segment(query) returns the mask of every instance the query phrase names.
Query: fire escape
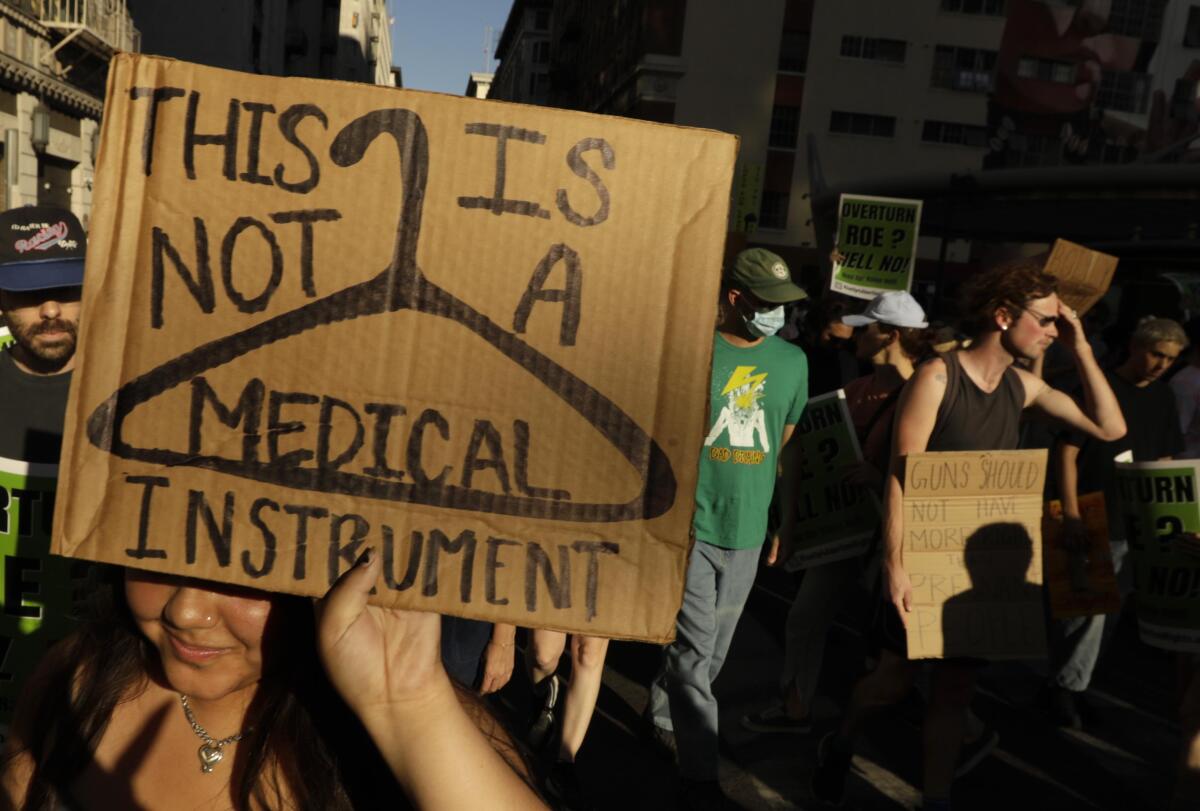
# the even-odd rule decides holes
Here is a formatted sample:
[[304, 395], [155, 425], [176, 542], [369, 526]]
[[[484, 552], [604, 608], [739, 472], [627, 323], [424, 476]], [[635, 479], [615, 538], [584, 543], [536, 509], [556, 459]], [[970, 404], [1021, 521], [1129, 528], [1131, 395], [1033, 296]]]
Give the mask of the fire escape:
[[109, 60], [118, 51], [140, 51], [140, 34], [134, 26], [125, 0], [35, 0], [40, 23], [52, 32], [52, 47], [41, 55], [41, 67], [60, 79], [77, 85], [100, 98], [103, 94], [103, 82]]

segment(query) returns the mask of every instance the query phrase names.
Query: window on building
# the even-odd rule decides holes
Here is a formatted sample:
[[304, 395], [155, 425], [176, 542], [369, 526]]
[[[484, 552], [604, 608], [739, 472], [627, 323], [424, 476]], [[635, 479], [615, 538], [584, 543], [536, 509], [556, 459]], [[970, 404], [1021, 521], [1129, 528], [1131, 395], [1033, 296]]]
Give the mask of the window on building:
[[538, 9], [534, 15], [534, 29], [541, 31], [547, 31], [550, 27], [550, 9]]
[[906, 55], [906, 42], [901, 40], [845, 35], [842, 39], [840, 52], [842, 56], [890, 62], [904, 63]]
[[1033, 57], [1023, 57], [1018, 61], [1017, 72], [1018, 77], [1067, 84], [1074, 84], [1077, 71], [1076, 66], [1072, 63]]
[[782, 230], [787, 229], [787, 217], [790, 199], [790, 194], [786, 192], [763, 190], [761, 198], [758, 226], [762, 228]]
[[1107, 32], [1157, 42], [1161, 36], [1164, 11], [1168, 0], [1122, 0], [1112, 2], [1107, 24]]
[[1200, 48], [1200, 6], [1193, 5], [1189, 9], [1187, 20], [1186, 22], [1183, 43], [1184, 47]]
[[548, 64], [550, 60], [550, 42], [546, 40], [533, 43], [532, 52], [532, 64]]
[[923, 125], [922, 140], [927, 142], [962, 145], [974, 147], [983, 147], [987, 145], [988, 133], [986, 127], [980, 126], [931, 120], [926, 120]]
[[835, 110], [831, 112], [830, 132], [889, 138], [894, 136], [896, 119], [892, 116], [888, 116]]
[[810, 36], [807, 32], [784, 31], [781, 38], [780, 52], [778, 70], [782, 71], [802, 73], [806, 71]]
[[931, 86], [973, 92], [990, 92], [993, 88], [994, 75], [997, 53], [991, 50], [938, 45], [935, 50]]
[[776, 105], [773, 109], [769, 132], [769, 146], [773, 148], [786, 149], [795, 149], [797, 144], [800, 114], [800, 109], [796, 106], [786, 106]]
[[980, 14], [992, 16], [1005, 16], [1005, 0], [941, 0], [940, 7], [942, 11], [970, 14]]
[[1122, 71], [1104, 70], [1095, 101], [1096, 105], [1103, 108], [1138, 114], [1143, 114], [1147, 111], [1151, 88], [1151, 77], [1147, 74], [1130, 71]]
[[538, 98], [544, 94], [548, 89], [549, 83], [549, 78], [548, 74], [542, 73], [530, 73], [529, 92], [531, 98]]

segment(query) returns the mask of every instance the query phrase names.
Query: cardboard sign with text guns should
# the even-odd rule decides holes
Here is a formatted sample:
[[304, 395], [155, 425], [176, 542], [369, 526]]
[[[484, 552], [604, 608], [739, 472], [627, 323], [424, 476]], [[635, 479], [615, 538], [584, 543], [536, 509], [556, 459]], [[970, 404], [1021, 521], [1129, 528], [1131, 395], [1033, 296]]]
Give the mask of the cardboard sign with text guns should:
[[298, 594], [321, 595], [368, 545], [386, 562], [376, 602], [492, 620], [657, 641], [670, 638], [682, 592], [736, 138], [725, 134], [565, 111], [338, 82], [245, 75], [139, 55], [120, 55], [111, 64], [84, 294], [78, 370], [71, 393], [54, 541], [61, 554]]
[[1043, 450], [976, 452], [934, 452], [908, 455], [905, 459], [903, 562], [912, 584], [912, 611], [905, 622], [909, 659], [967, 657], [990, 659], [1039, 659], [1046, 655], [1042, 584], [1041, 528], [1047, 452]]

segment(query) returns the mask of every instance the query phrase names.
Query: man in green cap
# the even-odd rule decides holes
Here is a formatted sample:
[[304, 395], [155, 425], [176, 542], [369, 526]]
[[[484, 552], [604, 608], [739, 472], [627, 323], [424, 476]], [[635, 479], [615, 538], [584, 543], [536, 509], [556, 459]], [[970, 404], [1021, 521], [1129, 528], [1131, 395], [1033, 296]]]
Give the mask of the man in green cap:
[[[757, 571], [761, 550], [764, 545], [780, 450], [787, 444], [807, 402], [807, 362], [804, 352], [774, 335], [785, 324], [784, 304], [807, 297], [804, 291], [792, 283], [784, 260], [769, 251], [757, 248], [741, 251], [722, 279], [713, 354], [708, 432], [701, 455], [693, 529], [695, 540], [690, 557], [683, 601], [677, 620], [676, 641], [665, 649], [663, 668], [652, 686], [646, 714], [657, 743], [677, 748], [682, 786], [680, 808], [722, 808], [725, 802], [718, 783], [718, 708], [711, 686], [719, 673]], [[787, 556], [795, 516], [789, 463], [784, 470], [782, 524], [771, 540], [765, 557], [768, 565], [781, 565]]]

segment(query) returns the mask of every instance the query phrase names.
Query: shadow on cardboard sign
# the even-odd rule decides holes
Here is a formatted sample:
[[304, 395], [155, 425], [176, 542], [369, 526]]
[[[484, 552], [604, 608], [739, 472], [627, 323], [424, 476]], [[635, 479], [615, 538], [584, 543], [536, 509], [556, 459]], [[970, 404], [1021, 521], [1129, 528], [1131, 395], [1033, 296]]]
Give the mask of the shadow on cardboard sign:
[[[197, 347], [130, 381], [98, 406], [87, 421], [88, 438], [95, 446], [121, 458], [174, 467], [195, 467], [295, 489], [531, 518], [592, 522], [647, 520], [667, 513], [675, 502], [676, 481], [669, 459], [657, 443], [607, 396], [426, 278], [415, 262], [429, 161], [427, 134], [419, 115], [407, 109], [384, 109], [365, 114], [343, 128], [329, 147], [332, 161], [343, 168], [357, 164], [377, 137], [386, 133], [394, 138], [400, 155], [402, 202], [392, 263], [376, 277], [236, 333]], [[587, 503], [480, 491], [454, 485], [400, 482], [345, 472], [334, 468], [305, 468], [241, 459], [189, 454], [167, 449], [134, 447], [122, 438], [123, 421], [135, 408], [192, 378], [276, 342], [325, 325], [407, 309], [451, 320], [470, 330], [549, 389], [583, 417], [632, 465], [642, 481], [639, 495], [625, 503]]]
[[971, 581], [971, 588], [947, 599], [942, 608], [942, 628], [945, 657], [968, 656], [985, 658], [1036, 657], [1045, 652], [1042, 586], [1026, 579], [1033, 557], [1034, 543], [1025, 527], [1017, 523], [997, 523], [982, 526], [968, 537], [964, 547], [963, 560]]

